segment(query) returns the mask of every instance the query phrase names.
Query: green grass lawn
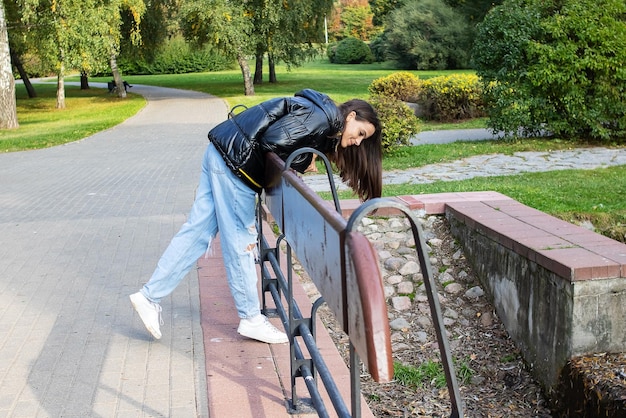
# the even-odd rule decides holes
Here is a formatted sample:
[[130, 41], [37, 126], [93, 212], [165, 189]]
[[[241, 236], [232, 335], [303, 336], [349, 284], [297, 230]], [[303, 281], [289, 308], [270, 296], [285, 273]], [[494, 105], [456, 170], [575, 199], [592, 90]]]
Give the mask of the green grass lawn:
[[95, 88], [87, 90], [82, 90], [77, 86], [66, 86], [66, 109], [55, 109], [56, 101], [56, 84], [36, 84], [37, 98], [29, 99], [23, 84], [16, 84], [17, 111], [19, 128], [10, 130], [0, 130], [0, 151], [5, 152], [44, 148], [79, 140], [95, 133], [115, 126], [138, 112], [146, 103], [145, 99], [138, 95], [129, 95], [125, 101], [108, 94], [107, 90]]
[[[458, 182], [440, 182], [424, 185], [394, 185], [384, 187], [384, 196], [459, 191], [495, 190], [538, 209], [569, 221], [590, 220], [601, 232], [624, 242], [626, 228], [626, 166], [586, 171], [577, 170], [472, 179]], [[55, 110], [55, 84], [35, 85], [39, 98], [28, 99], [23, 86], [17, 84], [18, 121], [21, 127], [14, 130], [0, 131], [0, 150], [4, 152], [26, 150], [53, 146], [81, 139], [94, 133], [112, 127], [136, 113], [146, 104], [142, 97], [130, 94], [125, 101], [108, 94], [106, 89], [93, 88], [82, 92], [78, 87], [66, 85], [66, 110]], [[250, 106], [272, 97], [289, 96], [303, 88], [313, 88], [327, 93], [338, 103], [354, 97], [367, 99], [369, 85], [374, 79], [398, 71], [382, 64], [360, 65], [332, 65], [319, 60], [287, 72], [284, 67], [278, 67], [278, 83], [255, 86], [256, 96], [244, 97], [240, 69], [211, 73], [153, 76], [131, 76], [124, 78], [132, 84], [143, 84], [202, 91], [224, 98], [232, 106], [239, 103]], [[564, 141], [552, 139], [527, 139], [518, 141], [484, 141], [408, 147], [385, 157], [383, 164], [385, 170], [400, 169], [456, 160], [470, 156], [498, 153], [510, 154], [520, 151], [542, 151], [598, 145], [582, 141]], [[457, 124], [443, 124], [424, 123], [423, 130], [485, 127], [485, 119], [480, 119]], [[448, 71], [425, 72], [416, 71], [418, 77], [425, 78], [452, 73]], [[104, 82], [109, 81], [110, 77], [89, 80]], [[343, 198], [353, 197], [344, 193]], [[76, 77], [67, 80], [77, 81]]]

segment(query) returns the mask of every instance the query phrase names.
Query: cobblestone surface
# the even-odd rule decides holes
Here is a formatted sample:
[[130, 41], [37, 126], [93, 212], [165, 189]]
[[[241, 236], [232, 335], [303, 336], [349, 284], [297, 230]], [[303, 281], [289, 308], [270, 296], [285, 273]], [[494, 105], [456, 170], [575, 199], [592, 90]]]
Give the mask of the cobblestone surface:
[[[594, 169], [611, 166], [626, 165], [626, 148], [608, 148], [599, 147], [547, 152], [519, 152], [512, 155], [496, 154], [475, 156], [448, 163], [434, 164], [412, 169], [400, 171], [388, 171], [384, 173], [384, 184], [423, 184], [438, 181], [445, 181], [464, 180], [476, 177], [484, 177], [535, 172], [542, 172], [572, 169]], [[329, 191], [327, 175], [306, 175], [304, 179], [307, 185], [315, 191]], [[334, 178], [338, 190], [347, 190], [338, 177]]]

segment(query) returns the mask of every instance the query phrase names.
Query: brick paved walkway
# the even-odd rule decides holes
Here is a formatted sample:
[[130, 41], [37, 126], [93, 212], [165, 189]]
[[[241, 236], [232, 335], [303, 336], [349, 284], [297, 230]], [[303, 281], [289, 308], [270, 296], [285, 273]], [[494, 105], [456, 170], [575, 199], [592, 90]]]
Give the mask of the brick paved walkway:
[[[148, 105], [140, 113], [119, 126], [74, 143], [42, 150], [0, 154], [0, 417], [242, 417], [288, 417], [286, 399], [290, 399], [288, 344], [271, 346], [242, 338], [236, 332], [238, 319], [225, 281], [218, 240], [210, 259], [201, 261], [169, 298], [162, 301], [164, 323], [162, 340], [152, 340], [127, 299], [148, 279], [165, 247], [184, 221], [192, 203], [209, 129], [227, 116], [227, 106], [222, 100], [200, 93], [135, 85], [132, 91], [148, 97]], [[344, 397], [349, 400], [349, 372], [320, 323], [318, 337]], [[307, 299], [304, 291], [299, 291], [300, 306], [306, 310]], [[301, 381], [298, 396], [309, 397]], [[372, 417], [363, 403], [363, 417]]]

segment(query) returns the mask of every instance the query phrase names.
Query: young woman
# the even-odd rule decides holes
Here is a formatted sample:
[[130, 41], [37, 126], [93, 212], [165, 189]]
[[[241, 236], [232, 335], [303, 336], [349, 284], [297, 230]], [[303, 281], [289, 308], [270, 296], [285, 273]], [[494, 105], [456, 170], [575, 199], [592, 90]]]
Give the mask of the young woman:
[[[161, 313], [160, 300], [172, 292], [202, 254], [208, 250], [214, 237], [220, 232], [223, 256], [228, 282], [240, 319], [238, 333], [246, 337], [268, 343], [288, 342], [286, 334], [276, 329], [260, 311], [255, 258], [257, 234], [255, 214], [256, 196], [265, 186], [265, 154], [272, 151], [285, 160], [295, 149], [310, 147], [324, 153], [336, 166], [342, 179], [363, 200], [381, 196], [382, 176], [381, 126], [375, 111], [367, 102], [354, 99], [337, 107], [328, 96], [313, 90], [307, 89], [296, 93], [294, 97], [272, 99], [250, 108], [216, 126], [208, 134], [210, 142], [204, 156], [200, 181], [189, 217], [161, 257], [151, 278], [140, 291], [130, 296], [132, 304], [150, 333], [157, 339], [161, 338]], [[309, 167], [313, 156], [309, 153], [300, 155], [292, 164], [292, 168], [302, 173]]]

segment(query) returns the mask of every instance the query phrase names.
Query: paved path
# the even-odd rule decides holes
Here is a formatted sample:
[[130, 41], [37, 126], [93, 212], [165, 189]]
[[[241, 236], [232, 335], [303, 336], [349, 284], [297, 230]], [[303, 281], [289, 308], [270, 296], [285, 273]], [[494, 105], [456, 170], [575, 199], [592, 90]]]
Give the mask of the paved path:
[[210, 127], [226, 117], [227, 108], [223, 101], [200, 93], [135, 86], [132, 91], [146, 96], [150, 102], [139, 114], [120, 125], [76, 143], [35, 151], [0, 154], [0, 392], [0, 417], [199, 417], [207, 415], [202, 332], [200, 328], [197, 280], [186, 280], [164, 304], [164, 338], [157, 342], [150, 339], [130, 307], [128, 295], [148, 279], [162, 251], [184, 220], [190, 208]]
[[[0, 154], [0, 400], [0, 417], [200, 417], [208, 415], [204, 349], [200, 318], [198, 276], [195, 270], [163, 304], [164, 313], [163, 340], [152, 341], [128, 303], [128, 296], [146, 281], [165, 246], [185, 219], [191, 204], [209, 128], [226, 117], [227, 109], [223, 101], [204, 94], [136, 85], [131, 91], [145, 95], [150, 103], [137, 115], [118, 126], [78, 142], [45, 150]], [[606, 150], [602, 148], [543, 154], [523, 153], [515, 157], [491, 156], [386, 175], [385, 182], [420, 181], [517, 172], [520, 166], [535, 170], [604, 166], [611, 164], [626, 164], [626, 149]], [[306, 176], [308, 182], [319, 182], [320, 176]]]
[[503, 135], [499, 133], [494, 135], [489, 129], [460, 129], [458, 130], [432, 131], [425, 131], [420, 133], [414, 137], [410, 141], [412, 145], [437, 144], [441, 144], [458, 141], [477, 141], [502, 138]]
[[[401, 171], [389, 171], [384, 174], [384, 184], [423, 184], [438, 181], [445, 181], [464, 180], [476, 177], [483, 177], [573, 169], [594, 169], [602, 167], [621, 165], [626, 165], [626, 148], [607, 148], [598, 147], [547, 152], [519, 152], [512, 155], [496, 154], [475, 156], [448, 163], [434, 164]], [[306, 184], [316, 191], [329, 191], [328, 181], [326, 175], [312, 175], [308, 174], [304, 176]], [[347, 190], [346, 186], [341, 183], [338, 177], [334, 179], [338, 190]]]

